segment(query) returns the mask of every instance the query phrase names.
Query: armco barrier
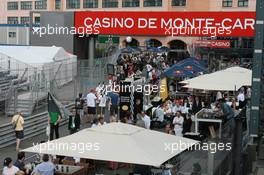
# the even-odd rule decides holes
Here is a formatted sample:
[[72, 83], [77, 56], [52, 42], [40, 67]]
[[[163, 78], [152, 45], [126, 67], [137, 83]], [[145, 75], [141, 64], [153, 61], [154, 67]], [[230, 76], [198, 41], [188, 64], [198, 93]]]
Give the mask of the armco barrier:
[[[47, 111], [42, 113], [24, 118], [25, 122], [24, 129], [24, 140], [42, 134], [46, 132], [47, 120], [48, 115]], [[0, 128], [0, 148], [3, 148], [13, 144], [16, 142], [14, 129], [13, 128], [11, 123], [6, 123], [8, 124], [1, 125]], [[61, 124], [62, 125], [63, 125], [67, 124], [68, 120], [67, 118], [63, 118]], [[67, 105], [64, 107], [69, 108], [70, 108], [74, 106], [73, 102], [72, 104]]]

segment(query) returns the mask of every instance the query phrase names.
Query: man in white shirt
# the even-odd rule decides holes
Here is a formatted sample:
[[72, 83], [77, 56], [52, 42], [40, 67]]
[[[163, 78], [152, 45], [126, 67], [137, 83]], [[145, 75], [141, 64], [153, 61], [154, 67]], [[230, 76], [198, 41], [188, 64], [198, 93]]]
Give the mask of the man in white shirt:
[[242, 93], [241, 91], [237, 97], [237, 101], [239, 101], [244, 102], [245, 98], [245, 96], [243, 92]]
[[145, 126], [146, 129], [150, 129], [151, 122], [150, 117], [145, 114], [146, 113], [142, 111], [141, 114], [143, 122], [144, 120]]
[[175, 115], [177, 111], [182, 111], [182, 106], [180, 106], [178, 102], [174, 102], [172, 106], [172, 113]]
[[103, 93], [101, 97], [99, 102], [100, 116], [103, 117], [104, 117], [105, 113], [105, 109], [107, 100], [107, 97], [105, 93]]
[[87, 99], [88, 115], [88, 121], [91, 121], [89, 122], [93, 121], [94, 117], [95, 119], [96, 111], [96, 102], [97, 98], [95, 94], [95, 90], [93, 88], [87, 95], [86, 99]]
[[219, 90], [216, 95], [216, 101], [217, 101], [223, 98], [222, 94]]
[[245, 104], [245, 100], [244, 89], [241, 89], [238, 96], [237, 95], [237, 100], [239, 103], [239, 108], [243, 108]]
[[158, 121], [163, 122], [164, 120], [164, 111], [162, 107], [160, 106], [158, 107], [157, 108], [154, 112], [156, 112], [156, 116], [158, 119]]

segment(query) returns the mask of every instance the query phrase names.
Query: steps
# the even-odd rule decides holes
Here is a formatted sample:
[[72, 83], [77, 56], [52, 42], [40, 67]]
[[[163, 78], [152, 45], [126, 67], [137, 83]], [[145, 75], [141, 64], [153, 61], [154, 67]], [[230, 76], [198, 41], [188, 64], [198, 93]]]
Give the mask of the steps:
[[[26, 116], [30, 116], [32, 114], [34, 107], [34, 102], [31, 100], [25, 99], [21, 100], [23, 99], [18, 99], [16, 103], [18, 103], [15, 106], [15, 103], [14, 100], [11, 101], [6, 111], [6, 114], [9, 116], [15, 115], [16, 111], [18, 112], [18, 111], [22, 112], [22, 113], [26, 118]], [[16, 109], [15, 111], [15, 107], [16, 106], [17, 106], [17, 110]]]
[[[28, 116], [24, 118], [25, 122], [24, 131], [24, 139], [28, 139], [38, 135], [42, 134], [46, 132], [47, 123], [48, 113], [46, 112], [44, 112], [39, 114], [31, 116]], [[16, 141], [15, 137], [15, 133], [11, 123], [9, 123], [1, 126], [0, 127], [0, 139], [1, 137], [0, 144], [0, 148], [3, 148], [11, 145], [15, 143]], [[61, 124], [59, 125], [63, 125], [67, 124], [68, 120], [67, 118], [63, 118]], [[74, 105], [75, 104], [70, 104], [66, 106], [65, 107], [69, 109], [73, 107]]]
[[10, 99], [10, 100], [6, 109], [5, 112], [7, 116], [13, 116], [16, 112], [20, 111], [25, 116], [30, 116], [32, 113], [34, 109], [36, 103], [41, 101], [46, 100], [47, 96], [47, 93], [45, 92], [39, 92], [38, 96], [33, 98], [32, 99], [33, 92], [25, 92], [27, 93], [19, 94], [17, 98], [16, 103], [15, 102], [14, 98]]

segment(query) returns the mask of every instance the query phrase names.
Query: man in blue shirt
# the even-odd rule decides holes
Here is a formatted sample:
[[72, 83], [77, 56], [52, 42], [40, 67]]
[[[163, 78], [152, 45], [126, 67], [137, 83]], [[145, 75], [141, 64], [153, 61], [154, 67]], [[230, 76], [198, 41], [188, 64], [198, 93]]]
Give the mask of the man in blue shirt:
[[119, 97], [118, 93], [114, 92], [109, 92], [108, 95], [110, 98], [111, 99], [110, 104], [110, 112], [111, 116], [113, 116], [117, 117], [118, 109]]
[[35, 167], [34, 171], [33, 169], [32, 175], [36, 174], [45, 175], [54, 175], [55, 169], [55, 165], [50, 161], [49, 160], [49, 155], [45, 154], [43, 156], [43, 162]]

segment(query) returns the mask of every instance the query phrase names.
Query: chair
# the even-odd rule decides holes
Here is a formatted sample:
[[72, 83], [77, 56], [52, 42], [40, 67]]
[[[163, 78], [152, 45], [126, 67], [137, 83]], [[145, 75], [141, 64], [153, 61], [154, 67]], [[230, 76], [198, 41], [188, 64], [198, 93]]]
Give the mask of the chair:
[[89, 170], [93, 170], [95, 173], [96, 169], [96, 161], [94, 160], [88, 160], [89, 164], [88, 170], [89, 168]]
[[80, 161], [81, 164], [88, 164], [89, 166], [88, 165], [88, 170], [91, 170], [95, 172], [96, 170], [96, 164], [95, 160], [89, 159], [85, 159], [81, 158]]
[[84, 174], [87, 175], [89, 171], [89, 163], [78, 163], [75, 165], [79, 166], [84, 167]]

